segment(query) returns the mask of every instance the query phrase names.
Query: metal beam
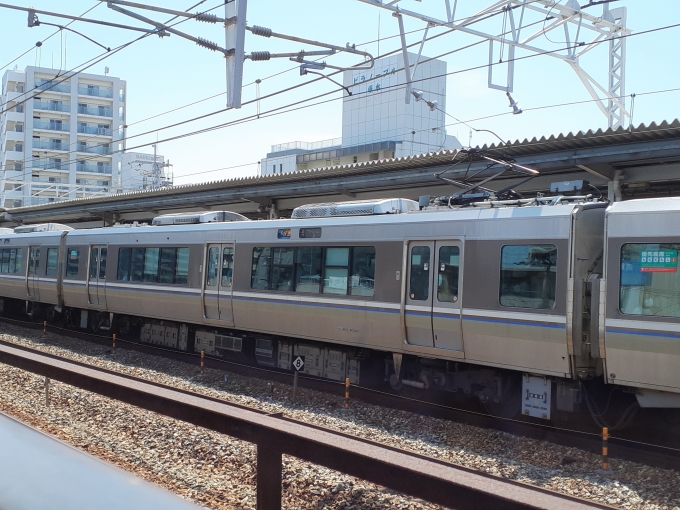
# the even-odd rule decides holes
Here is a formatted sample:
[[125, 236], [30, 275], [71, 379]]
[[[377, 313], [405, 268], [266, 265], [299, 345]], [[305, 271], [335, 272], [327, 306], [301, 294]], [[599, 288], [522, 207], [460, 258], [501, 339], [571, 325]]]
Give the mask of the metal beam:
[[64, 14], [30, 8], [23, 7], [0, 3], [0, 7], [24, 11], [31, 11], [37, 14], [41, 14], [68, 19], [118, 28], [154, 34], [161, 36], [168, 36], [171, 34], [164, 33], [157, 30], [153, 30], [112, 23], [108, 22]]

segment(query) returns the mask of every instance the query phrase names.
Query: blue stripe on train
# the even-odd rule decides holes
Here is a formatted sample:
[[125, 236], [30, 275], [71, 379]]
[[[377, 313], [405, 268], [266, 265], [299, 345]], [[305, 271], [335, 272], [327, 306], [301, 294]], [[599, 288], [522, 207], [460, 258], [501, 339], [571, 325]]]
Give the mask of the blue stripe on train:
[[655, 337], [662, 337], [669, 338], [680, 339], [680, 334], [676, 334], [668, 332], [658, 332], [660, 333], [636, 330], [620, 329], [606, 328], [606, 333], [614, 333], [630, 335], [648, 336]]
[[517, 320], [495, 319], [491, 318], [469, 317], [464, 316], [463, 319], [469, 321], [498, 323], [503, 324], [524, 326], [537, 327], [547, 328], [552, 329], [566, 329], [566, 324], [559, 324], [539, 323]]

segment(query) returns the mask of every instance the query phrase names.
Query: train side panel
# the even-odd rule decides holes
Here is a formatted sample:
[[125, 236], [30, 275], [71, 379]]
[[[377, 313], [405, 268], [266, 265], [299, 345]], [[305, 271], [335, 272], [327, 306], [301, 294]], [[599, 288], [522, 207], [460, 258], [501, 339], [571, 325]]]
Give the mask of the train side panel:
[[607, 215], [607, 237], [606, 316], [604, 328], [604, 343], [606, 350], [606, 380], [610, 383], [680, 393], [680, 281], [677, 256], [680, 249], [680, 198], [624, 202], [614, 204]]

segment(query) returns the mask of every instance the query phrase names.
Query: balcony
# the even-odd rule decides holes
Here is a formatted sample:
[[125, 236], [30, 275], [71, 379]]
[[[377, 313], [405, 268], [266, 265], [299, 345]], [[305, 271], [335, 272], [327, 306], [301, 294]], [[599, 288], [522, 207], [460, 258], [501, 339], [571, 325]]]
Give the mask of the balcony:
[[34, 109], [45, 110], [49, 111], [70, 112], [70, 105], [67, 103], [51, 102], [35, 100], [34, 99], [33, 104]]
[[35, 88], [39, 90], [51, 92], [57, 92], [66, 93], [70, 94], [70, 85], [65, 83], [61, 83], [50, 81], [45, 82], [36, 83]]
[[78, 144], [77, 149], [78, 152], [105, 155], [110, 155], [112, 151], [111, 147], [107, 145], [95, 145], [89, 146], [82, 144]]
[[113, 116], [112, 109], [109, 107], [100, 106], [96, 107], [92, 107], [78, 106], [78, 113], [81, 114], [99, 116], [112, 118]]
[[78, 125], [77, 132], [79, 133], [95, 135], [99, 135], [111, 137], [112, 135], [112, 131], [111, 129], [95, 126], [82, 126]]
[[33, 140], [32, 148], [37, 149], [41, 149], [63, 151], [68, 150], [68, 143], [62, 143], [61, 141], [43, 140]]
[[106, 174], [112, 174], [112, 169], [111, 165], [102, 165], [82, 163], [77, 163], [76, 168], [77, 172], [86, 172]]
[[112, 98], [113, 94], [112, 90], [106, 89], [102, 89], [97, 87], [79, 86], [78, 89], [78, 94], [83, 95], [106, 98]]
[[61, 131], [68, 132], [70, 128], [68, 123], [49, 121], [43, 121], [33, 120], [33, 129], [40, 129], [56, 131]]
[[68, 171], [68, 163], [64, 163], [56, 161], [33, 161], [31, 167], [35, 170], [49, 170], [64, 171]]

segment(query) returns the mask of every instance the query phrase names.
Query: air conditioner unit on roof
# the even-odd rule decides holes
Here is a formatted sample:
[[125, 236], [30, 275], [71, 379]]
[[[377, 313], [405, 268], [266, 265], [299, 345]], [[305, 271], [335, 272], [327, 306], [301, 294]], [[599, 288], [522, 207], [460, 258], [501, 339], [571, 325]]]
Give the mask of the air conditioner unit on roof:
[[301, 206], [295, 209], [292, 214], [292, 218], [336, 217], [347, 216], [379, 215], [384, 214], [396, 214], [419, 210], [418, 202], [407, 199], [396, 198], [392, 199], [362, 200], [331, 203], [311, 204]]
[[157, 226], [210, 223], [220, 222], [243, 221], [250, 221], [248, 218], [240, 214], [228, 211], [212, 211], [210, 212], [182, 213], [176, 214], [171, 214], [159, 216], [153, 219], [152, 225]]

